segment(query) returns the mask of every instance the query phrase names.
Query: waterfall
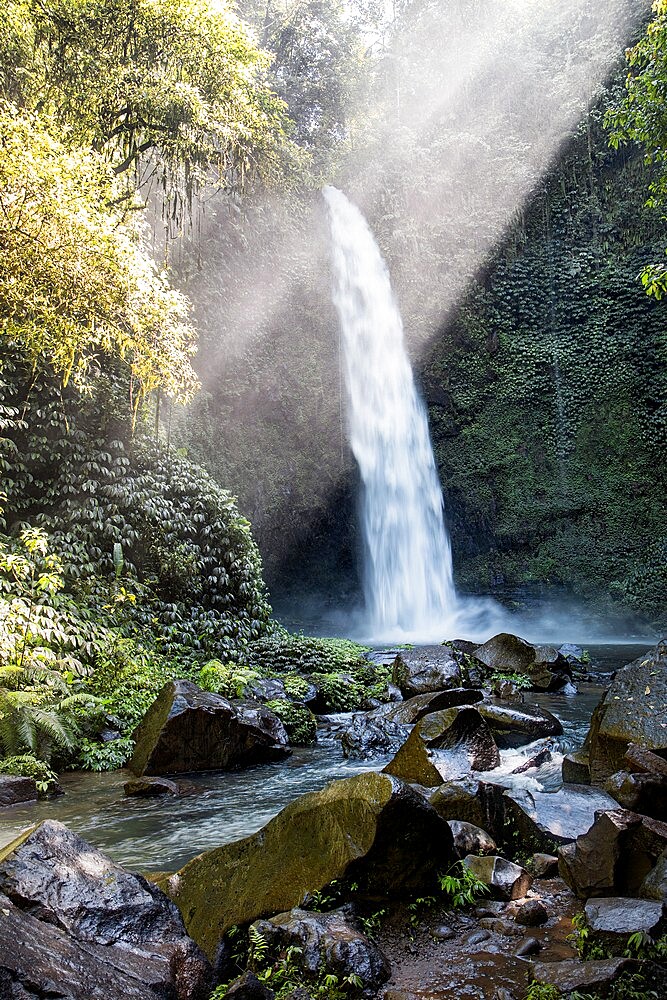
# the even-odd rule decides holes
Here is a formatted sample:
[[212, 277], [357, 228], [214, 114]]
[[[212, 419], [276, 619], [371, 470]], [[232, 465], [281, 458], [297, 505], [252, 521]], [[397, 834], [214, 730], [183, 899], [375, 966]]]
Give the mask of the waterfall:
[[334, 302], [340, 318], [344, 367], [348, 401], [348, 426], [351, 447], [362, 479], [361, 519], [365, 552], [363, 575], [367, 638], [385, 642], [414, 637], [424, 641], [446, 638], [457, 617], [458, 602], [453, 580], [451, 549], [444, 519], [442, 495], [430, 439], [425, 405], [418, 394], [404, 343], [403, 324], [392, 290], [388, 271], [373, 236], [361, 212], [338, 190], [329, 186], [323, 191], [329, 210], [333, 250]]

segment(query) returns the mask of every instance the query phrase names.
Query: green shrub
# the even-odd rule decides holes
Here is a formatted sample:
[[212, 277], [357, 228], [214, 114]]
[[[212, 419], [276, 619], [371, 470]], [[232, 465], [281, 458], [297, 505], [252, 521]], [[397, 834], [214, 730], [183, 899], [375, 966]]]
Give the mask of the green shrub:
[[312, 745], [316, 737], [317, 723], [314, 715], [306, 706], [294, 703], [287, 700], [277, 699], [266, 703], [268, 708], [275, 713], [283, 724], [288, 735], [290, 744], [300, 746]]
[[229, 698], [242, 698], [247, 694], [249, 685], [260, 676], [258, 672], [249, 668], [240, 666], [233, 662], [223, 663], [218, 660], [211, 660], [203, 666], [197, 677], [197, 684], [204, 690], [219, 694]]
[[106, 742], [89, 740], [85, 738], [81, 740], [79, 747], [79, 765], [82, 770], [87, 770], [98, 772], [123, 768], [132, 755], [134, 748], [134, 741], [128, 736]]
[[0, 774], [18, 775], [34, 779], [39, 793], [44, 794], [51, 790], [57, 783], [58, 779], [56, 774], [51, 770], [47, 763], [28, 754], [24, 754], [0, 760]]

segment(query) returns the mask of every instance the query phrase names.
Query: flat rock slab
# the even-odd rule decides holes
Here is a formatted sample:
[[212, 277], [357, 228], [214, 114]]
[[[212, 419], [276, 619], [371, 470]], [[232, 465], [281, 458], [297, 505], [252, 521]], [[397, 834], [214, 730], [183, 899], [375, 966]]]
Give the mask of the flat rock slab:
[[590, 900], [585, 904], [585, 914], [590, 933], [593, 938], [603, 943], [614, 952], [622, 954], [627, 944], [627, 939], [636, 932], [642, 932], [654, 938], [659, 936], [665, 924], [663, 913], [663, 905], [661, 901], [620, 897], [609, 897]]
[[400, 690], [404, 697], [408, 698], [429, 692], [440, 691], [461, 686], [462, 675], [455, 651], [444, 645], [419, 647], [409, 650], [401, 650], [395, 659], [392, 674], [392, 681]]
[[332, 783], [321, 791], [304, 795], [290, 804], [255, 835], [197, 856], [175, 875], [158, 881], [180, 907], [189, 933], [212, 958], [220, 941], [230, 926], [244, 924], [300, 905], [307, 894], [321, 889], [335, 879], [356, 881], [363, 892], [382, 897], [412, 897], [429, 886], [437, 873], [448, 868], [455, 861], [451, 829], [422, 796], [410, 786], [390, 776], [371, 772]]
[[290, 754], [287, 733], [277, 716], [262, 705], [257, 707], [235, 706], [222, 696], [203, 691], [190, 681], [178, 680], [165, 685], [134, 734], [136, 745], [129, 767], [137, 775], [160, 775], [215, 770], [231, 770], [282, 759]]
[[357, 928], [343, 908], [325, 913], [317, 913], [295, 908], [288, 912], [276, 915], [269, 920], [261, 920], [252, 925], [262, 936], [267, 943], [270, 954], [276, 955], [291, 947], [298, 949], [292, 961], [315, 980], [322, 969], [342, 980], [351, 975], [358, 976], [363, 991], [377, 991], [391, 976], [391, 967], [389, 961], [376, 944]]
[[30, 801], [36, 800], [38, 795], [35, 779], [29, 777], [14, 775], [0, 775], [0, 807], [8, 806]]
[[559, 845], [574, 841], [577, 837], [588, 832], [593, 825], [597, 811], [615, 810], [617, 803], [607, 793], [593, 787], [578, 785], [565, 785], [556, 792], [540, 792], [517, 788], [506, 790], [504, 794], [508, 822], [518, 831], [521, 838], [534, 850], [541, 850], [548, 853]]
[[575, 959], [558, 962], [534, 962], [532, 968], [532, 976], [538, 983], [554, 985], [564, 995], [577, 991], [586, 991], [590, 989], [606, 990], [615, 982], [625, 969], [633, 964], [626, 958], [614, 958], [597, 961], [580, 961]]
[[[48, 993], [48, 981], [61, 974], [71, 996], [81, 1000], [121, 996], [124, 977], [128, 979], [127, 996], [188, 1000], [201, 1000], [210, 986], [210, 966], [199, 948], [188, 938], [178, 909], [157, 887], [126, 871], [57, 821], [47, 820], [0, 851], [0, 892], [13, 903], [9, 914], [12, 924], [22, 925], [22, 946], [17, 948], [17, 939], [4, 933], [0, 937], [0, 968], [9, 982], [32, 982], [33, 969], [39, 970], [41, 995], [60, 997], [61, 993]], [[99, 984], [108, 983], [108, 994], [103, 993]], [[1, 912], [0, 921], [9, 915]]]

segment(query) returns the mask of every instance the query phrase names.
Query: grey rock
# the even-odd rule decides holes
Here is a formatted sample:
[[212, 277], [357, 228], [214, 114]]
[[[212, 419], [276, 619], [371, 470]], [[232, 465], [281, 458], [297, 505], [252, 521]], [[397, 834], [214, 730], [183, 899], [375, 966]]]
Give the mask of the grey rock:
[[262, 705], [255, 707], [235, 706], [223, 696], [203, 691], [189, 681], [177, 680], [165, 685], [135, 732], [136, 747], [129, 766], [136, 775], [158, 775], [213, 770], [229, 770], [282, 759], [290, 754], [287, 733], [277, 716]]
[[524, 897], [532, 883], [532, 878], [525, 869], [499, 856], [491, 856], [481, 857], [469, 854], [463, 861], [463, 865], [488, 886], [492, 897], [502, 900], [512, 900]]
[[616, 802], [602, 790], [580, 785], [565, 785], [556, 792], [540, 792], [523, 789], [507, 789], [504, 794], [507, 809], [506, 819], [513, 829], [517, 830], [523, 842], [531, 846], [533, 850], [540, 850], [549, 853], [556, 845], [570, 842], [591, 829], [597, 812], [616, 809]]
[[481, 855], [492, 854], [496, 851], [497, 845], [491, 836], [484, 830], [473, 824], [457, 820], [449, 820], [448, 824], [452, 832], [455, 851], [461, 859], [469, 854]]
[[604, 784], [604, 790], [623, 808], [646, 815], [659, 820], [667, 820], [667, 774], [659, 774], [643, 773], [633, 774], [626, 771], [619, 771], [606, 780]]
[[424, 693], [460, 687], [462, 678], [456, 652], [447, 646], [420, 646], [411, 650], [402, 650], [395, 659], [392, 674], [392, 680], [399, 688], [404, 697], [408, 698]]
[[539, 953], [542, 949], [543, 945], [539, 940], [533, 937], [527, 937], [515, 951], [515, 955], [518, 957], [529, 957]]
[[537, 852], [533, 855], [531, 869], [536, 878], [551, 878], [558, 875], [558, 857], [551, 854]]
[[[187, 936], [178, 909], [158, 888], [139, 876], [127, 872], [57, 821], [47, 820], [18, 839], [0, 853], [0, 889], [10, 904], [0, 939], [0, 969], [9, 981], [24, 981], [39, 972], [37, 996], [71, 997], [80, 1000], [92, 1000], [122, 997], [126, 980], [127, 997], [202, 1000], [211, 988], [210, 966], [199, 948]], [[57, 982], [64, 993], [48, 993], [48, 982]]]
[[500, 746], [507, 747], [519, 746], [541, 738], [563, 734], [562, 723], [553, 715], [536, 705], [524, 704], [520, 707], [505, 704], [494, 701], [487, 701], [478, 706], [478, 710], [485, 719]]
[[153, 797], [167, 794], [172, 795], [179, 795], [179, 786], [174, 782], [168, 779], [160, 777], [145, 777], [127, 781], [124, 784], [124, 794], [129, 797]]
[[507, 920], [496, 917], [485, 917], [480, 919], [479, 923], [480, 927], [505, 937], [516, 937], [522, 935], [522, 931], [514, 924]]
[[358, 976], [362, 983], [361, 990], [376, 990], [391, 977], [391, 968], [388, 960], [378, 947], [351, 922], [348, 913], [340, 909], [325, 913], [315, 913], [302, 910], [297, 908], [273, 917], [269, 920], [260, 920], [251, 925], [265, 938], [270, 953], [275, 954], [289, 947], [299, 948], [293, 959], [302, 970], [315, 978], [322, 968], [342, 979], [351, 975]]
[[341, 739], [341, 746], [345, 757], [355, 759], [364, 759], [386, 753], [396, 752], [409, 736], [409, 727], [398, 724], [385, 717], [372, 713], [354, 714], [348, 728], [343, 733]]
[[569, 753], [563, 758], [562, 767], [562, 777], [564, 783], [590, 785], [591, 781], [590, 761], [587, 748]]
[[643, 880], [639, 890], [639, 895], [643, 898], [659, 900], [667, 905], [667, 849], [657, 860], [655, 865]]
[[455, 781], [451, 781], [441, 784], [430, 793], [429, 801], [438, 814], [446, 820], [455, 820], [468, 822], [485, 830], [496, 839], [502, 838], [505, 811], [503, 789], [497, 785], [470, 777]]
[[581, 961], [573, 959], [557, 962], [535, 962], [532, 967], [532, 973], [534, 980], [541, 984], [552, 984], [564, 995], [577, 991], [587, 992], [591, 990], [602, 991], [608, 989], [631, 963], [626, 959], [609, 959], [597, 961]]
[[474, 656], [491, 670], [497, 672], [522, 674], [530, 679], [532, 687], [537, 690], [559, 690], [571, 677], [571, 668], [567, 660], [553, 646], [535, 646], [523, 639], [508, 633], [502, 633], [493, 637], [475, 650]]
[[233, 1000], [273, 1000], [275, 993], [258, 979], [252, 971], [248, 970], [231, 983], [226, 992], [226, 997], [230, 997]]
[[468, 945], [473, 946], [489, 940], [491, 936], [491, 932], [483, 929], [470, 934], [465, 942]]
[[589, 900], [585, 906], [585, 915], [591, 938], [601, 943], [613, 954], [621, 955], [625, 950], [628, 938], [636, 932], [642, 932], [653, 938], [659, 936], [665, 925], [662, 901], [613, 897]]
[[33, 778], [16, 775], [0, 775], [0, 807], [8, 806], [26, 802], [32, 801], [37, 799], [37, 789], [35, 780]]
[[436, 939], [442, 941], [453, 939], [456, 935], [454, 929], [447, 925], [441, 925], [432, 930], [432, 936]]
[[536, 927], [541, 926], [547, 922], [549, 918], [548, 912], [544, 904], [539, 899], [528, 899], [518, 904], [514, 910], [513, 915], [515, 922], [523, 926], [532, 927]]

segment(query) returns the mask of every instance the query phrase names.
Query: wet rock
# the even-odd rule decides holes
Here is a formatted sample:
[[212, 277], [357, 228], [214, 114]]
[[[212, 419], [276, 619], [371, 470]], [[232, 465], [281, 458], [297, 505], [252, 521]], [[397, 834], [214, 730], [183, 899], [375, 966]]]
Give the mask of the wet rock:
[[512, 706], [492, 701], [478, 705], [478, 710], [487, 722], [499, 745], [505, 748], [520, 746], [538, 739], [562, 734], [563, 728], [559, 720], [549, 712], [535, 705]]
[[582, 749], [568, 754], [563, 758], [562, 767], [562, 772], [563, 782], [570, 784], [576, 784], [591, 785], [591, 778], [590, 763], [587, 749]]
[[490, 939], [491, 935], [490, 931], [482, 929], [469, 935], [465, 942], [468, 945], [472, 946], [480, 944]]
[[252, 971], [248, 970], [230, 984], [225, 995], [233, 1000], [273, 1000], [275, 993], [258, 979]]
[[620, 955], [624, 952], [629, 936], [636, 932], [641, 932], [653, 938], [659, 936], [665, 925], [662, 901], [608, 897], [590, 900], [585, 904], [585, 915], [590, 937], [601, 944], [613, 954]]
[[506, 821], [519, 835], [520, 839], [532, 849], [549, 853], [560, 844], [571, 842], [592, 828], [597, 811], [614, 809], [617, 803], [602, 790], [580, 785], [565, 785], [556, 792], [540, 792], [523, 789], [507, 789], [504, 794], [506, 806]]
[[288, 700], [288, 695], [283, 682], [277, 678], [260, 678], [251, 682], [247, 689], [248, 695], [253, 698], [261, 701], [282, 700]]
[[667, 849], [658, 859], [652, 870], [646, 875], [640, 887], [639, 894], [642, 898], [661, 900], [663, 904], [667, 904]]
[[450, 828], [419, 793], [394, 777], [370, 772], [330, 784], [322, 790], [299, 797], [252, 837], [200, 854], [176, 874], [158, 882], [180, 906], [190, 935], [212, 956], [219, 941], [232, 924], [240, 925], [300, 905], [307, 893], [321, 889], [335, 879], [356, 881], [363, 891], [381, 897], [411, 897], [423, 890], [440, 870], [446, 870], [454, 861], [453, 843]]
[[632, 774], [626, 771], [620, 771], [608, 778], [604, 785], [605, 791], [623, 808], [646, 815], [659, 820], [667, 820], [667, 774], [654, 774], [646, 773]]
[[667, 760], [662, 756], [635, 744], [631, 743], [628, 748], [625, 757], [633, 772], [643, 772], [651, 774], [655, 776], [660, 775], [667, 777]]
[[544, 747], [534, 755], [527, 759], [525, 763], [517, 767], [511, 772], [513, 775], [525, 773], [530, 770], [535, 769], [541, 766], [545, 763], [551, 760], [552, 753], [548, 747]]
[[518, 673], [528, 677], [533, 688], [537, 690], [559, 690], [571, 677], [571, 668], [566, 659], [553, 647], [544, 645], [536, 646], [519, 637], [506, 633], [500, 633], [475, 650], [474, 656], [492, 671], [506, 673]]
[[494, 697], [504, 702], [519, 704], [523, 704], [523, 695], [520, 688], [516, 684], [509, 680], [505, 679], [496, 679], [491, 686], [491, 691]]
[[491, 856], [481, 857], [469, 855], [462, 862], [464, 866], [489, 887], [490, 895], [496, 899], [505, 900], [512, 900], [524, 897], [532, 883], [532, 878], [525, 869], [499, 856]]
[[626, 959], [609, 959], [597, 961], [581, 961], [573, 959], [559, 962], [535, 962], [532, 967], [532, 974], [535, 981], [541, 984], [552, 984], [564, 995], [577, 991], [584, 992], [595, 991], [597, 995], [604, 996], [606, 991], [632, 963]]
[[36, 982], [36, 997], [65, 997], [77, 1000], [121, 1000], [122, 996], [144, 1000], [154, 997], [170, 1000], [204, 1000], [211, 988], [210, 966], [199, 948], [187, 937], [179, 911], [156, 886], [120, 867], [57, 821], [47, 820], [0, 851], [0, 890], [7, 902], [2, 907], [3, 933], [0, 937], [0, 972], [10, 982]]
[[475, 825], [464, 821], [452, 820], [447, 822], [452, 832], [455, 853], [461, 858], [469, 854], [481, 855], [492, 854], [496, 851], [497, 846], [494, 840], [486, 831]]
[[456, 820], [468, 822], [485, 830], [497, 839], [502, 836], [504, 820], [504, 808], [503, 789], [492, 783], [478, 781], [472, 777], [442, 784], [430, 793], [429, 800], [440, 816], [447, 820]]
[[538, 878], [551, 878], [558, 875], [558, 857], [551, 854], [537, 852], [533, 855], [531, 867], [534, 875]]
[[546, 923], [549, 918], [548, 912], [544, 904], [538, 899], [528, 899], [517, 904], [513, 912], [514, 921], [522, 926], [533, 927], [541, 926]]
[[276, 715], [264, 707], [236, 707], [222, 696], [203, 691], [189, 681], [177, 680], [165, 685], [135, 732], [136, 747], [129, 768], [138, 775], [154, 775], [212, 770], [229, 770], [282, 759], [290, 754], [286, 731]]
[[515, 925], [504, 919], [496, 917], [486, 917], [479, 920], [480, 927], [505, 937], [512, 937], [521, 936], [523, 932]]
[[667, 752], [667, 729], [662, 726], [659, 708], [667, 703], [667, 641], [662, 641], [657, 646], [617, 672], [610, 687], [593, 714], [588, 740], [591, 775], [594, 784], [600, 784], [616, 772], [624, 769], [626, 753], [631, 743], [636, 743], [649, 750]]
[[435, 712], [464, 705], [473, 705], [482, 701], [483, 695], [481, 690], [458, 687], [443, 691], [430, 692], [407, 699], [398, 704], [384, 706], [372, 715], [377, 716], [380, 712], [391, 721], [403, 725], [413, 725], [426, 716]]
[[179, 787], [176, 783], [165, 778], [151, 777], [146, 777], [127, 781], [124, 784], [124, 795], [131, 797], [151, 797], [168, 794], [173, 795], [179, 795]]
[[33, 778], [16, 775], [0, 775], [0, 807], [14, 805], [20, 803], [32, 801], [37, 799], [38, 794], [35, 780]]
[[472, 770], [489, 770], [498, 765], [500, 759], [498, 750], [487, 724], [476, 709], [471, 707], [449, 709], [426, 716], [415, 726], [407, 740], [384, 770], [411, 783], [417, 783], [427, 787], [435, 787], [446, 781], [468, 776]]
[[462, 679], [460, 668], [455, 651], [447, 646], [422, 646], [411, 650], [402, 650], [395, 659], [392, 674], [392, 680], [399, 688], [405, 698], [425, 693], [460, 687]]
[[637, 894], [644, 880], [667, 847], [667, 824], [624, 810], [615, 810], [599, 813], [591, 829], [572, 843], [559, 850], [559, 872], [579, 898]]
[[518, 957], [529, 957], [538, 954], [542, 949], [543, 945], [539, 940], [533, 937], [527, 937], [514, 953]]
[[571, 643], [565, 643], [558, 648], [558, 653], [566, 658], [571, 665], [582, 665], [582, 659], [584, 651], [582, 647]]
[[443, 941], [450, 940], [456, 937], [456, 931], [448, 925], [441, 925], [432, 930], [432, 935], [436, 940]]
[[377, 715], [373, 712], [354, 715], [349, 726], [343, 733], [341, 740], [341, 745], [345, 758], [363, 759], [385, 753], [396, 752], [409, 736], [409, 727], [395, 723], [382, 715]]
[[517, 1000], [517, 996], [509, 990], [503, 987], [495, 989], [492, 1000]]
[[270, 954], [276, 954], [291, 947], [298, 948], [293, 960], [298, 967], [315, 979], [322, 969], [343, 979], [351, 975], [360, 977], [362, 990], [375, 991], [390, 978], [391, 968], [388, 960], [376, 945], [353, 925], [344, 910], [336, 910], [326, 913], [317, 913], [294, 909], [266, 920], [257, 921], [252, 925], [266, 940]]

